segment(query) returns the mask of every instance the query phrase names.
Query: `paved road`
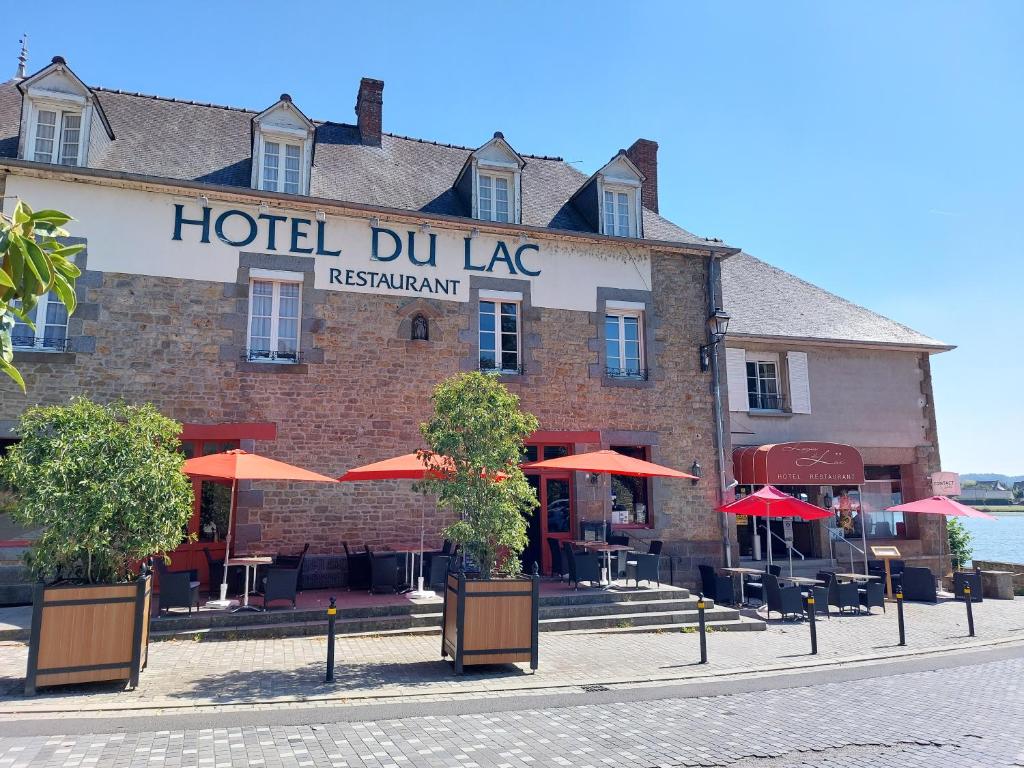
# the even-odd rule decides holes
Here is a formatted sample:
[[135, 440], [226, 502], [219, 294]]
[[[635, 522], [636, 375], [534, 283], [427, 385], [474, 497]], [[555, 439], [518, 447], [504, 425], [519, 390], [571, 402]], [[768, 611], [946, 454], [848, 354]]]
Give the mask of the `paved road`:
[[[218, 768], [246, 765], [280, 768], [447, 766], [470, 768], [534, 766], [726, 766], [768, 768], [807, 766], [834, 768], [860, 766], [1024, 766], [1024, 650], [1019, 646], [926, 659], [906, 660], [868, 667], [814, 671], [801, 678], [782, 677], [703, 683], [705, 694], [729, 689], [731, 693], [696, 697], [655, 686], [594, 693], [594, 703], [577, 703], [581, 698], [543, 698], [476, 703], [476, 711], [451, 712], [451, 704], [435, 703], [435, 714], [406, 715], [377, 708], [377, 718], [359, 720], [352, 709], [334, 721], [288, 724], [292, 708], [281, 709], [279, 724], [267, 719], [268, 711], [222, 713], [235, 723], [221, 727], [175, 727], [184, 719], [159, 716], [102, 722], [115, 732], [59, 735], [80, 728], [81, 721], [29, 721], [4, 725], [0, 742], [0, 768], [90, 768], [94, 766], [188, 766]], [[318, 719], [331, 718], [332, 710], [311, 710]], [[794, 687], [794, 682], [841, 679]]]

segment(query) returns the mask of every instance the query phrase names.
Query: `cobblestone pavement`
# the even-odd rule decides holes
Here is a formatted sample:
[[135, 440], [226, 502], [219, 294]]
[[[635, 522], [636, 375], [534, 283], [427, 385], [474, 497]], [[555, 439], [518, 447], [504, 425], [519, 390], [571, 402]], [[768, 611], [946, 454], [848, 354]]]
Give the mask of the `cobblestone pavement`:
[[460, 696], [513, 696], [528, 692], [555, 692], [589, 683], [639, 683], [830, 664], [981, 643], [1024, 641], [1024, 599], [985, 602], [974, 606], [977, 638], [968, 638], [963, 603], [911, 604], [906, 605], [907, 647], [900, 649], [894, 608], [883, 614], [818, 619], [819, 656], [809, 656], [809, 632], [806, 623], [786, 624], [773, 621], [766, 632], [719, 632], [708, 635], [709, 665], [698, 665], [698, 639], [695, 633], [655, 633], [541, 634], [540, 670], [533, 675], [523, 666], [469, 667], [462, 677], [454, 676], [450, 662], [441, 660], [439, 636], [339, 637], [336, 647], [336, 683], [324, 684], [326, 641], [324, 637], [203, 642], [183, 641], [154, 643], [150, 647], [150, 662], [136, 690], [126, 691], [112, 684], [46, 689], [36, 698], [21, 695], [27, 650], [22, 644], [0, 644], [0, 718], [44, 712], [100, 712], [113, 717], [149, 709], [176, 710], [200, 707], [211, 711], [230, 707], [265, 708], [298, 701], [305, 706], [328, 706], [394, 698], [428, 701]]
[[737, 768], [799, 766], [822, 768], [944, 766], [989, 768], [1024, 764], [1024, 659], [1015, 659], [849, 682], [693, 699], [668, 699], [452, 716], [439, 715], [370, 722], [338, 722], [319, 725], [239, 727], [89, 734], [82, 736], [0, 738], [0, 765], [4, 768], [80, 768], [84, 766], [222, 768], [229, 766], [395, 768], [416, 766], [464, 768], [532, 766], [624, 766], [733, 766]]

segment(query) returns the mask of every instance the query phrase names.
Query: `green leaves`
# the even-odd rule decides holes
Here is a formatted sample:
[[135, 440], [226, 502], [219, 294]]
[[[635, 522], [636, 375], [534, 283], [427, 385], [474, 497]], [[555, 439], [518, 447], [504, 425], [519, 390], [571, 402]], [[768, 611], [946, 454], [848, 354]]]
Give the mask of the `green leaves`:
[[973, 558], [973, 537], [960, 520], [954, 517], [947, 518], [947, 532], [951, 555], [953, 560], [954, 568], [960, 568]]
[[[49, 209], [34, 212], [24, 201], [18, 201], [10, 218], [0, 214], [0, 318], [9, 318], [12, 312], [24, 320], [35, 307], [39, 297], [52, 290], [72, 314], [77, 305], [74, 281], [82, 272], [69, 260], [84, 248], [82, 244], [66, 245], [59, 240], [70, 234], [61, 227], [72, 219], [67, 213]], [[12, 363], [11, 341], [10, 326], [0, 325], [0, 370], [14, 380], [25, 391], [24, 381]]]
[[418, 487], [437, 495], [439, 507], [453, 509], [461, 518], [445, 530], [445, 536], [462, 544], [476, 560], [486, 577], [494, 570], [511, 574], [519, 571], [518, 558], [527, 543], [527, 516], [537, 505], [536, 496], [519, 467], [524, 439], [538, 429], [537, 419], [519, 409], [519, 398], [493, 377], [475, 371], [449, 378], [436, 387], [432, 396], [434, 416], [421, 426], [421, 433], [434, 453], [453, 459], [455, 470], [452, 474], [423, 481]]
[[24, 525], [44, 529], [26, 562], [40, 578], [80, 578], [90, 582], [127, 581], [141, 558], [173, 549], [183, 541], [183, 531], [192, 513], [192, 486], [181, 470], [184, 459], [178, 439], [180, 424], [161, 415], [152, 405], [135, 406], [120, 402], [104, 406], [79, 397], [66, 406], [36, 407], [26, 410], [16, 431], [21, 439], [0, 462], [0, 484], [10, 487], [19, 497], [13, 517]]

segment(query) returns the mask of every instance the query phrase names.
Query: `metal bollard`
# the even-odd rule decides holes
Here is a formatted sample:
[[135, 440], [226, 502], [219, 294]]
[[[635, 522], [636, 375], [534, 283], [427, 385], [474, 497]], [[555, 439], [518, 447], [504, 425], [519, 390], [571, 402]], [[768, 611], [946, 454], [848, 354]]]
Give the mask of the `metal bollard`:
[[807, 605], [809, 622], [811, 645], [811, 654], [816, 655], [818, 651], [817, 646], [815, 600], [812, 595], [807, 598]]
[[973, 617], [972, 594], [971, 588], [969, 584], [965, 584], [963, 592], [966, 605], [969, 636], [974, 637], [975, 633], [974, 621]]
[[706, 636], [705, 613], [706, 604], [703, 594], [700, 592], [697, 603], [700, 649], [700, 663], [705, 664], [708, 660], [707, 655]]
[[336, 601], [336, 597], [331, 597], [329, 606], [327, 610], [328, 624], [327, 668], [325, 682], [330, 683], [334, 681], [335, 636], [335, 625], [337, 612]]
[[897, 605], [897, 613], [899, 633], [899, 646], [905, 646], [906, 644], [904, 616], [903, 594], [901, 589], [896, 592], [895, 597]]

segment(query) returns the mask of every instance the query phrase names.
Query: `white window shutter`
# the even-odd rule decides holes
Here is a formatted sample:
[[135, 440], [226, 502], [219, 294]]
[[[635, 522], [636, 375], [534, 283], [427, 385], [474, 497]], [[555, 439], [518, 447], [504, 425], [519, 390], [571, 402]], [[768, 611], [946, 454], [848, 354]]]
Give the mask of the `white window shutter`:
[[747, 412], [749, 408], [749, 403], [747, 389], [745, 350], [736, 348], [726, 347], [726, 370], [728, 385], [729, 410]]
[[787, 365], [789, 373], [789, 390], [790, 408], [792, 413], [805, 414], [811, 414], [811, 403], [809, 381], [807, 353], [790, 351], [787, 354]]

